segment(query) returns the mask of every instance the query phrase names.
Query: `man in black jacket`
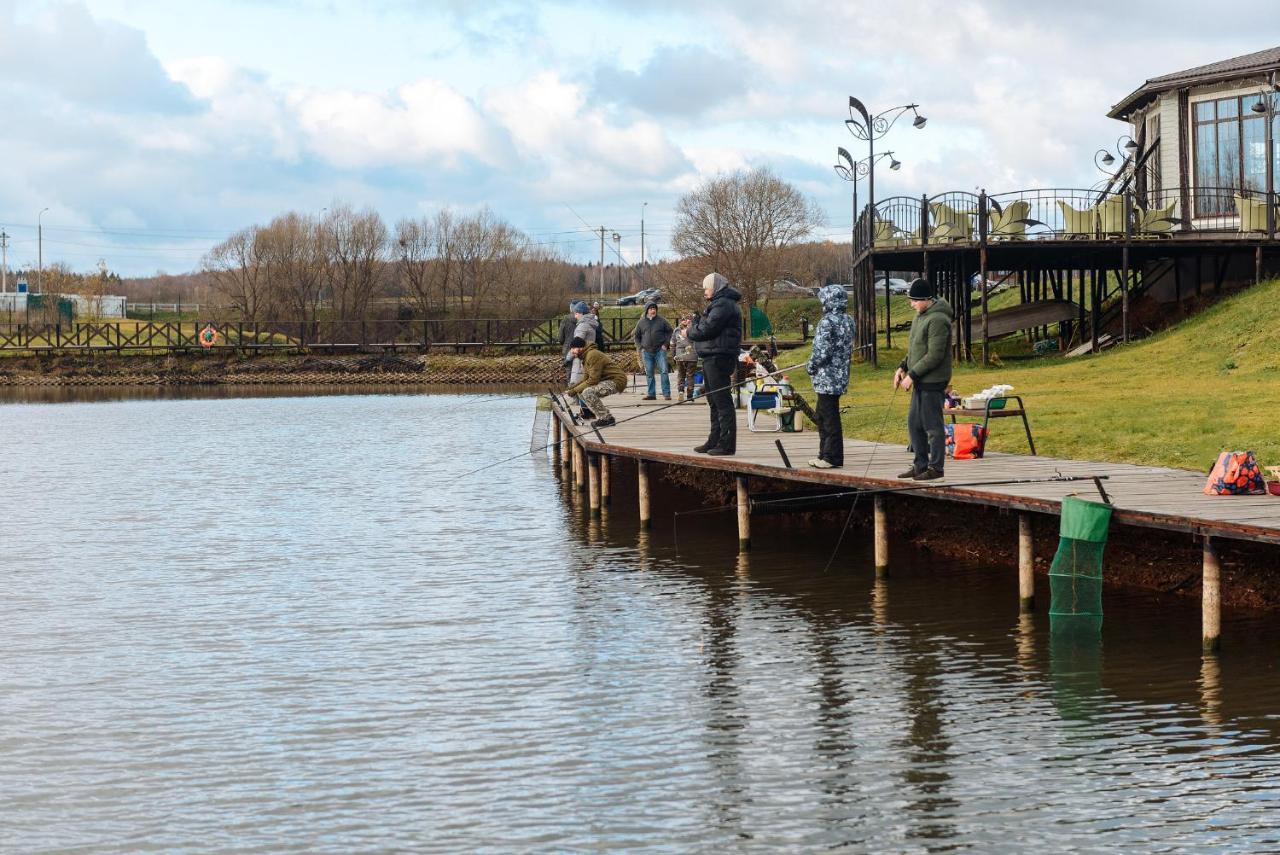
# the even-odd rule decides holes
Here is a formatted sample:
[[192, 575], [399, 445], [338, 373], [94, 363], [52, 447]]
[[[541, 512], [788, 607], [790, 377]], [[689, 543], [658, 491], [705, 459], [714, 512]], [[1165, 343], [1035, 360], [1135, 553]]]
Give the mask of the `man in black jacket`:
[[633, 336], [647, 379], [647, 392], [642, 400], [656, 400], [655, 372], [660, 373], [662, 390], [665, 400], [671, 400], [670, 383], [666, 356], [673, 330], [669, 322], [658, 314], [659, 307], [656, 301], [646, 305], [644, 316], [637, 323]]
[[717, 273], [711, 273], [703, 279], [704, 295], [709, 302], [705, 315], [695, 315], [688, 336], [694, 342], [697, 355], [702, 358], [704, 375], [710, 412], [710, 432], [707, 442], [694, 448], [695, 452], [713, 455], [733, 455], [736, 450], [736, 416], [730, 385], [735, 375], [740, 351], [742, 318], [739, 306], [740, 293], [731, 287], [727, 278]]

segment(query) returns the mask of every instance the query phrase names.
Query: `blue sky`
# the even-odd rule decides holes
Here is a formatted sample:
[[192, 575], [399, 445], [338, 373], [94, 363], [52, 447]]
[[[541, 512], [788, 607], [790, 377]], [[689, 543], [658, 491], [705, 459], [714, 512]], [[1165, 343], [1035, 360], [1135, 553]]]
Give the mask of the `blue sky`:
[[133, 275], [194, 270], [209, 247], [233, 230], [289, 210], [317, 213], [337, 199], [380, 211], [388, 223], [449, 207], [466, 212], [484, 206], [574, 258], [594, 258], [600, 251], [589, 227], [621, 233], [624, 260], [636, 261], [643, 202], [650, 258], [666, 257], [674, 200], [716, 172], [765, 164], [812, 196], [829, 216], [823, 234], [838, 240], [849, 227], [849, 188], [831, 171], [836, 146], [855, 143], [842, 126], [850, 93], [877, 109], [915, 99], [930, 122], [922, 132], [901, 123], [884, 143], [904, 162], [900, 173], [877, 173], [877, 196], [984, 187], [991, 191], [1094, 183], [1093, 151], [1113, 144], [1124, 127], [1105, 118], [1107, 107], [1151, 76], [1280, 44], [1280, 28], [1266, 3], [1233, 3], [1232, 19], [1250, 26], [1204, 27], [1201, 3], [1109, 4], [1080, 0], [1062, 9], [1010, 0], [947, 3], [696, 2], [355, 2], [88, 0], [53, 3], [0, 0], [0, 98], [7, 124], [0, 141], [0, 224], [11, 235], [10, 266], [34, 262], [36, 213], [46, 207], [44, 258], [88, 270], [102, 257], [111, 269]]

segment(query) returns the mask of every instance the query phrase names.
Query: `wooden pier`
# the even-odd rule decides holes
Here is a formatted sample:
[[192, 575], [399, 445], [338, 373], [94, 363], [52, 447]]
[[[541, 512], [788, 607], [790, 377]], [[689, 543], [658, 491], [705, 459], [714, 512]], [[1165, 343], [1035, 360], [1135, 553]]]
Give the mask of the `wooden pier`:
[[[566, 413], [555, 408], [552, 441], [572, 441], [572, 448], [559, 456], [572, 469], [578, 489], [587, 490], [590, 508], [600, 508], [599, 487], [608, 476], [587, 477], [587, 473], [607, 472], [610, 457], [638, 460], [640, 522], [647, 527], [652, 513], [649, 500], [649, 462], [719, 471], [736, 477], [740, 549], [749, 549], [751, 501], [746, 485], [749, 477], [867, 491], [897, 490], [895, 495], [926, 500], [969, 503], [1019, 512], [1019, 601], [1023, 610], [1033, 609], [1031, 528], [1028, 513], [1060, 514], [1062, 498], [1070, 494], [1100, 501], [1094, 482], [1088, 480], [1052, 481], [1054, 477], [1087, 478], [1106, 476], [1102, 484], [1112, 504], [1114, 523], [1194, 535], [1203, 545], [1203, 639], [1206, 650], [1218, 647], [1220, 619], [1220, 577], [1215, 539], [1237, 539], [1280, 545], [1280, 496], [1204, 496], [1205, 474], [1180, 469], [989, 452], [983, 459], [948, 461], [946, 480], [922, 485], [895, 477], [911, 465], [911, 454], [901, 445], [846, 439], [844, 468], [821, 470], [806, 465], [818, 452], [818, 434], [811, 424], [799, 433], [749, 432], [740, 413], [736, 455], [710, 458], [691, 449], [706, 440], [709, 414], [702, 400], [670, 407], [666, 401], [642, 401], [640, 392], [630, 391], [607, 398], [619, 425], [599, 431], [573, 423]], [[886, 573], [890, 564], [887, 516], [881, 493], [873, 493], [877, 575]], [[793, 468], [788, 468], [776, 444], [779, 439]]]

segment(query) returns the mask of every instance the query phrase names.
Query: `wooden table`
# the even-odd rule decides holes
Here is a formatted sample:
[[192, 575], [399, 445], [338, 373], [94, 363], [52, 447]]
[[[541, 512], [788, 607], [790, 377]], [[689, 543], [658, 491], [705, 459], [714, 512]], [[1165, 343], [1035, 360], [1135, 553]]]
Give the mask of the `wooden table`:
[[[956, 423], [956, 416], [963, 416], [971, 418], [982, 417], [982, 427], [986, 430], [990, 419], [1004, 417], [1021, 417], [1030, 449], [1031, 455], [1035, 456], [1036, 452], [1024, 405], [1020, 396], [1006, 396], [987, 400], [983, 408], [959, 408], [943, 409], [944, 416], [949, 415], [952, 419], [952, 424]], [[992, 401], [1002, 400], [1005, 402], [1005, 406], [1000, 408], [991, 407]], [[1017, 402], [1017, 407], [1009, 406], [1013, 401]]]

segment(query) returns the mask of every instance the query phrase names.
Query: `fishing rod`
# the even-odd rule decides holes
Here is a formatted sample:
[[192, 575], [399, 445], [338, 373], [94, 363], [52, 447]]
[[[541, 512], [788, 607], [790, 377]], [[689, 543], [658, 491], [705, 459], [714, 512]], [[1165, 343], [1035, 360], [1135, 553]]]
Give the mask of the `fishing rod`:
[[[526, 456], [555, 447], [570, 440], [561, 440], [544, 445], [475, 469], [458, 476], [452, 480], [457, 481]], [[581, 424], [580, 416], [572, 411], [571, 405], [553, 390], [549, 390], [553, 403], [568, 415], [575, 425]], [[670, 404], [649, 408], [644, 412], [619, 421], [614, 424], [620, 424], [656, 413], [692, 401], [677, 401]], [[806, 363], [798, 363], [794, 365], [779, 369], [764, 375], [756, 375], [756, 378], [773, 376], [788, 370], [793, 370]], [[735, 385], [736, 381], [706, 394], [710, 394], [730, 389]], [[602, 437], [597, 429], [596, 433], [603, 443]]]
[[[854, 488], [819, 494], [808, 494], [791, 497], [781, 497], [776, 499], [752, 500], [752, 506], [761, 506], [850, 496], [891, 494], [942, 488], [963, 488], [1016, 485], [1038, 483], [1063, 483], [1108, 480], [1110, 475], [1096, 475], [1073, 476], [1056, 475], [1042, 478], [1027, 478], [950, 483], [933, 482], [897, 487], [867, 488]], [[737, 504], [675, 512], [677, 516], [720, 512], [737, 509]]]

